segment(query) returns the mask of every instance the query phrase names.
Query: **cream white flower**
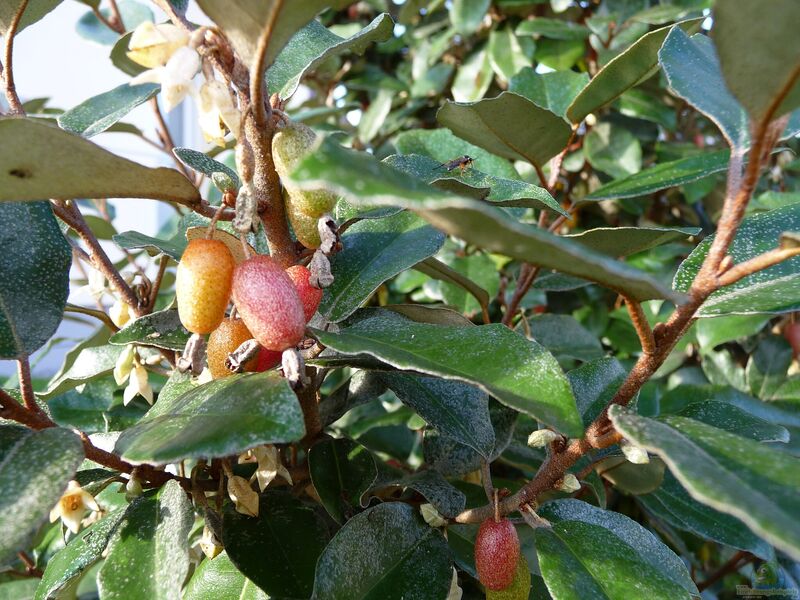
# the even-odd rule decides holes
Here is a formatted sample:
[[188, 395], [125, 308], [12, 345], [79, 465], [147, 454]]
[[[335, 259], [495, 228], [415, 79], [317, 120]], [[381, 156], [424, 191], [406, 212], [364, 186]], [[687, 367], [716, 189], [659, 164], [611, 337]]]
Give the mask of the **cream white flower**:
[[117, 327], [122, 328], [130, 320], [131, 316], [130, 306], [118, 298], [109, 309], [109, 315], [112, 321]]
[[127, 345], [117, 360], [113, 372], [114, 379], [117, 385], [122, 385], [128, 378], [133, 368], [135, 356], [135, 348], [131, 345]]
[[80, 484], [77, 481], [73, 480], [69, 482], [67, 489], [57, 504], [50, 512], [50, 522], [54, 522], [60, 518], [63, 524], [73, 533], [77, 533], [80, 529], [81, 523], [87, 510], [96, 511], [100, 511], [100, 508], [92, 495], [81, 488]]
[[151, 69], [165, 65], [171, 57], [178, 49], [187, 45], [189, 41], [189, 35], [173, 24], [155, 24], [148, 21], [139, 25], [132, 34], [129, 42], [127, 55], [129, 59], [143, 66]]
[[269, 484], [279, 475], [285, 479], [290, 484], [292, 484], [292, 479], [288, 471], [280, 461], [277, 448], [273, 445], [268, 446], [261, 446], [251, 449], [239, 456], [238, 462], [241, 464], [247, 462], [257, 462], [258, 466], [250, 481], [257, 479], [260, 491], [264, 491]]
[[458, 582], [457, 570], [453, 567], [453, 576], [451, 582], [451, 586], [447, 596], [446, 600], [461, 600], [463, 594], [463, 590], [459, 587]]
[[126, 405], [138, 395], [140, 395], [146, 399], [148, 403], [152, 405], [154, 401], [153, 390], [149, 383], [147, 370], [140, 364], [134, 360], [134, 365], [130, 374], [128, 385], [124, 391], [123, 396], [123, 404]]
[[182, 101], [189, 94], [194, 92], [192, 80], [200, 68], [201, 64], [200, 56], [194, 49], [184, 46], [175, 51], [168, 61], [165, 66], [150, 69], [133, 78], [130, 82], [133, 85], [144, 83], [157, 83], [161, 85], [161, 93], [165, 110], [169, 112]]
[[257, 517], [259, 513], [259, 499], [258, 495], [250, 486], [249, 482], [245, 479], [239, 476], [228, 476], [227, 489], [230, 499], [234, 502], [236, 511], [242, 514], [249, 516]]
[[441, 515], [431, 503], [423, 503], [420, 507], [420, 512], [426, 523], [433, 527], [443, 527], [447, 525], [447, 521]]
[[200, 88], [198, 99], [199, 123], [204, 139], [208, 142], [212, 142], [224, 148], [225, 144], [226, 127], [236, 138], [240, 129], [241, 117], [240, 111], [236, 107], [228, 89], [221, 81], [211, 81], [203, 84]]

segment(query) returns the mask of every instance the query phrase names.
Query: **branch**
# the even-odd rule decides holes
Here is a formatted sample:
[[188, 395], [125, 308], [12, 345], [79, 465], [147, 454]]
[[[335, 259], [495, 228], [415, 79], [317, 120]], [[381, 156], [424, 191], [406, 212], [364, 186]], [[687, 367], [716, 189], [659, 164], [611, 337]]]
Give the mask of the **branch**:
[[647, 320], [640, 303], [628, 297], [625, 297], [625, 303], [632, 321], [634, 327], [639, 338], [644, 353], [651, 355], [655, 353], [656, 349], [653, 333]]
[[756, 557], [745, 551], [739, 551], [728, 561], [704, 581], [697, 583], [698, 591], [703, 591], [727, 575], [736, 572], [746, 565], [755, 560]]
[[155, 116], [158, 134], [165, 152], [169, 154], [181, 173], [190, 181], [194, 181], [194, 175], [178, 158], [174, 153], [175, 146], [174, 141], [162, 114], [156, 96], [149, 100]]
[[14, 39], [24, 12], [28, 4], [28, 0], [23, 0], [17, 10], [5, 35], [4, 54], [4, 71], [5, 91], [10, 110], [10, 114], [24, 115], [25, 111], [16, 91], [13, 70], [13, 47]]
[[780, 263], [790, 258], [800, 255], [800, 247], [795, 247], [791, 248], [777, 248], [764, 253], [746, 261], [733, 266], [719, 276], [718, 281], [721, 287], [729, 286], [745, 277]]
[[32, 385], [30, 366], [28, 356], [24, 356], [17, 360], [18, 366], [18, 377], [20, 385], [20, 392], [26, 409], [35, 413], [41, 413], [42, 409], [38, 405], [36, 401]]
[[160, 259], [159, 266], [159, 270], [157, 274], [156, 279], [151, 289], [148, 305], [146, 308], [148, 313], [152, 312], [155, 306], [160, 288], [170, 259], [170, 257], [165, 254], [163, 254]]
[[262, 30], [258, 39], [254, 63], [251, 69], [250, 82], [250, 94], [256, 125], [260, 128], [267, 127], [271, 114], [271, 108], [265, 100], [264, 94], [266, 87], [265, 77], [266, 71], [266, 53], [274, 28], [283, 6], [283, 0], [275, 0], [267, 21]]

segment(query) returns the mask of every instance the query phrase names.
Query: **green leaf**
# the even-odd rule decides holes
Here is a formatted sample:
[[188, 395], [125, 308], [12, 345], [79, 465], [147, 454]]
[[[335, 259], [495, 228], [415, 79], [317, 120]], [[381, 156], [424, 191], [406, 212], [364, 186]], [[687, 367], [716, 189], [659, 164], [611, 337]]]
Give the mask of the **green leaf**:
[[201, 562], [188, 584], [183, 596], [184, 600], [269, 600], [268, 596], [250, 580], [245, 577], [233, 564], [225, 551], [213, 559], [207, 559]]
[[199, 192], [184, 176], [174, 169], [160, 168], [148, 168], [113, 154], [87, 140], [37, 120], [21, 118], [8, 118], [0, 121], [0, 136], [5, 141], [0, 150], [0, 200], [25, 201], [47, 198], [67, 199], [84, 198], [149, 198], [190, 203], [200, 202]]
[[766, 560], [775, 554], [773, 549], [765, 542], [755, 535], [739, 520], [729, 515], [721, 513], [694, 500], [671, 473], [666, 473], [661, 486], [652, 493], [638, 496], [637, 500], [652, 514], [674, 527], [720, 543], [753, 553]]
[[613, 405], [609, 414], [617, 430], [633, 442], [659, 455], [666, 463], [677, 479], [695, 499], [717, 510], [737, 517], [761, 537], [794, 558], [800, 557], [800, 526], [795, 517], [800, 509], [800, 470], [797, 458], [756, 442], [685, 417], [665, 416], [656, 420], [630, 414]]
[[113, 512], [82, 531], [63, 548], [53, 555], [48, 562], [35, 596], [33, 600], [55, 600], [63, 589], [81, 576], [100, 559], [111, 537], [116, 530], [125, 513], [124, 508]]
[[130, 42], [133, 32], [131, 31], [120, 37], [116, 42], [113, 47], [109, 57], [113, 65], [132, 78], [148, 69], [132, 60], [127, 56]]
[[73, 363], [67, 370], [53, 378], [49, 383], [47, 389], [38, 395], [44, 399], [51, 398], [66, 391], [74, 388], [83, 383], [88, 382], [108, 374], [114, 369], [116, 363], [125, 348], [106, 345], [83, 348]]
[[497, 97], [464, 104], [448, 102], [438, 110], [437, 119], [441, 125], [450, 129], [458, 136], [497, 155], [514, 160], [523, 160], [540, 167], [564, 148], [571, 134], [570, 126], [559, 116], [547, 109], [538, 106], [523, 96], [509, 92], [503, 92]]
[[[748, 276], [712, 294], [698, 310], [697, 316], [702, 317], [731, 314], [776, 313], [791, 312], [800, 309], [800, 279], [796, 276], [800, 265], [800, 257], [795, 257]], [[800, 231], [800, 205], [791, 205], [783, 208], [746, 217], [738, 229], [729, 252], [735, 264], [741, 263], [760, 254], [778, 247], [781, 233], [788, 231]], [[673, 282], [674, 288], [681, 291], [688, 290], [698, 271], [714, 238], [713, 234], [703, 240], [680, 266]]]
[[[579, 123], [589, 114], [614, 100], [627, 90], [637, 85], [652, 76], [658, 67], [658, 51], [667, 35], [673, 26], [669, 25], [646, 34], [640, 38], [628, 48], [607, 63], [578, 95], [567, 110], [567, 116], [574, 123]], [[697, 31], [703, 19], [694, 19], [685, 21], [677, 25], [687, 31]]]
[[590, 33], [588, 28], [572, 21], [550, 18], [536, 17], [536, 18], [524, 20], [517, 26], [516, 33], [518, 36], [529, 35], [541, 36], [553, 39], [562, 40], [582, 40], [588, 37]]
[[586, 426], [595, 420], [599, 414], [603, 411], [618, 390], [627, 373], [617, 359], [612, 357], [606, 357], [594, 360], [568, 372], [567, 376], [575, 396], [578, 409]]
[[477, 31], [491, 4], [491, 0], [454, 0], [449, 14], [454, 30], [458, 33], [465, 36], [469, 36]]
[[651, 457], [647, 464], [633, 464], [623, 456], [611, 456], [599, 462], [595, 467], [595, 471], [602, 479], [611, 483], [615, 489], [627, 495], [636, 496], [653, 492], [661, 485], [666, 469], [665, 463], [659, 457]]
[[494, 79], [493, 73], [486, 46], [480, 46], [477, 50], [471, 53], [458, 68], [451, 87], [453, 99], [458, 102], [472, 102], [480, 100], [486, 93]]
[[501, 81], [508, 82], [516, 73], [525, 68], [531, 66], [531, 59], [525, 53], [511, 27], [494, 29], [490, 32], [487, 48], [490, 63], [495, 73]]
[[143, 344], [165, 349], [176, 350], [183, 350], [191, 334], [181, 324], [177, 309], [168, 309], [140, 317], [126, 324], [124, 328], [112, 336], [108, 342], [113, 345]]
[[152, 256], [157, 256], [163, 253], [178, 262], [187, 243], [184, 236], [179, 234], [169, 240], [163, 240], [142, 234], [135, 231], [126, 231], [113, 236], [113, 240], [120, 248], [131, 250], [145, 249]]
[[[350, 4], [351, 0], [305, 0], [301, 2], [282, 2], [278, 0], [270, 0], [254, 3], [249, 0], [198, 0], [197, 4], [226, 34], [237, 53], [248, 67], [257, 61], [258, 40], [268, 23], [272, 22], [272, 34], [265, 50], [264, 65], [269, 67], [296, 32], [314, 18], [316, 14], [328, 8], [337, 10]], [[276, 10], [278, 15], [272, 15]]]
[[373, 294], [382, 283], [417, 263], [436, 253], [444, 243], [445, 236], [412, 212], [403, 212], [381, 219], [363, 220], [353, 225], [342, 236], [343, 249], [332, 261], [333, 284], [326, 290], [318, 311], [330, 321], [337, 322], [348, 317]]
[[325, 548], [317, 564], [313, 597], [319, 600], [343, 598], [350, 600], [373, 599], [394, 597], [429, 599], [446, 598], [452, 576], [451, 561], [447, 544], [440, 532], [426, 524], [411, 506], [402, 503], [388, 502], [371, 508], [348, 521]]
[[132, 426], [139, 421], [145, 412], [139, 403], [132, 403], [127, 406], [123, 405], [121, 396], [115, 396], [116, 383], [111, 379], [104, 379], [86, 385], [81, 394], [73, 389], [52, 398], [48, 401], [51, 418], [62, 427], [76, 428], [86, 433], [107, 432], [120, 431]]
[[255, 518], [238, 513], [232, 504], [227, 504], [223, 514], [223, 542], [231, 562], [249, 579], [272, 597], [309, 598], [312, 592], [315, 565], [327, 542], [328, 536], [326, 525], [313, 509], [306, 506], [287, 492], [269, 491], [260, 497], [259, 516]]
[[174, 148], [173, 152], [178, 159], [184, 164], [194, 170], [210, 177], [217, 173], [224, 173], [234, 182], [237, 189], [242, 185], [236, 172], [226, 165], [211, 158], [206, 154], [187, 148]]
[[391, 37], [394, 23], [388, 13], [382, 13], [366, 27], [354, 35], [344, 39], [326, 28], [318, 21], [312, 20], [293, 35], [267, 72], [266, 78], [271, 94], [278, 93], [282, 99], [289, 99], [295, 92], [304, 76], [311, 73], [328, 59], [347, 52], [362, 55], [371, 44], [385, 41]]
[[560, 500], [543, 505], [539, 511], [540, 515], [554, 522], [552, 528], [542, 527], [535, 530], [536, 548], [542, 576], [552, 597], [556, 600], [595, 598], [629, 598], [633, 597], [684, 598], [688, 599], [699, 594], [682, 561], [652, 534], [624, 515], [600, 509], [578, 500]]
[[768, 10], [763, 7], [744, 0], [734, 0], [715, 5], [713, 15], [714, 23], [712, 35], [719, 54], [722, 71], [728, 88], [746, 109], [756, 124], [765, 118], [774, 119], [800, 105], [800, 86], [797, 81], [800, 76], [800, 44], [794, 26], [800, 19], [800, 5], [792, 0], [776, 0], [770, 3]]
[[430, 377], [420, 377], [399, 373], [387, 373], [382, 376], [391, 390], [429, 424], [443, 434], [473, 449], [486, 459], [490, 458], [496, 442], [489, 415], [487, 394], [472, 386], [459, 382]]
[[614, 257], [626, 256], [647, 250], [668, 243], [684, 240], [689, 237], [698, 235], [702, 229], [698, 228], [635, 227], [607, 227], [592, 229], [576, 234], [571, 234], [563, 237], [576, 241], [593, 250]]
[[714, 152], [706, 152], [672, 161], [662, 162], [656, 165], [629, 176], [609, 182], [582, 199], [588, 201], [637, 197], [648, 195], [660, 190], [699, 180], [727, 169], [730, 156], [728, 149]]
[[338, 334], [314, 329], [315, 334], [324, 345], [345, 354], [367, 354], [398, 368], [476, 384], [505, 404], [543, 421], [570, 436], [578, 435], [582, 429], [569, 386], [555, 359], [536, 342], [529, 341], [498, 324], [470, 328], [415, 323], [391, 311], [363, 310]]
[[[563, 118], [566, 118], [566, 110], [575, 97], [589, 83], [589, 77], [587, 73], [579, 73], [568, 70], [540, 74], [533, 69], [523, 69], [512, 78], [509, 84], [509, 91], [524, 96], [539, 106], [546, 108]], [[533, 21], [524, 21], [521, 25], [541, 20], [537, 18]]]
[[789, 442], [789, 433], [785, 427], [768, 422], [737, 407], [727, 402], [707, 400], [690, 404], [678, 413], [678, 415], [696, 420], [726, 431], [748, 438], [764, 442]]
[[721, 344], [741, 339], [757, 333], [763, 328], [770, 318], [764, 315], [731, 315], [731, 316], [700, 320], [696, 322], [695, 328], [696, 338], [701, 351], [710, 351]]
[[344, 383], [326, 397], [319, 402], [320, 419], [324, 427], [336, 421], [350, 410], [356, 407], [376, 399], [384, 393], [388, 388], [380, 373], [376, 371], [357, 370], [348, 381]]
[[529, 323], [532, 338], [541, 344], [557, 357], [573, 358], [577, 360], [587, 361], [603, 356], [604, 352], [598, 339], [569, 315], [551, 314], [541, 314], [529, 319]]
[[610, 175], [615, 178], [622, 178], [639, 172], [641, 168], [642, 156], [641, 146], [635, 136], [626, 129], [606, 123], [599, 123], [586, 136], [584, 140], [584, 153], [587, 160], [594, 168]]
[[0, 204], [0, 245], [4, 250], [0, 256], [0, 359], [17, 359], [31, 354], [45, 344], [53, 335], [61, 322], [69, 290], [69, 272], [72, 262], [71, 248], [61, 231], [48, 202], [9, 202]]
[[534, 58], [538, 63], [547, 67], [561, 71], [565, 71], [571, 69], [577, 62], [583, 58], [586, 48], [585, 42], [580, 40], [568, 40], [542, 39], [537, 42], [536, 52]]
[[141, 497], [131, 504], [110, 543], [107, 556], [97, 576], [98, 590], [102, 598], [112, 600], [165, 600], [179, 597], [190, 566], [188, 537], [194, 518], [191, 505], [186, 493], [177, 481], [171, 479], [163, 487], [157, 499], [152, 497]]
[[327, 142], [305, 157], [291, 177], [297, 185], [314, 189], [323, 186], [343, 194], [350, 202], [371, 205], [404, 206], [419, 213], [440, 230], [494, 252], [596, 282], [638, 300], [664, 297], [681, 301], [658, 281], [636, 269], [586, 250], [582, 245], [551, 234], [533, 226], [522, 224], [485, 203], [439, 192], [377, 161], [365, 153], [352, 152]]
[[749, 137], [749, 127], [748, 118], [742, 107], [729, 90], [725, 83], [711, 38], [702, 34], [696, 34], [690, 38], [679, 28], [672, 28], [659, 53], [659, 60], [667, 78], [671, 90], [709, 118], [716, 124], [732, 146], [743, 148], [747, 145]]
[[0, 489], [4, 490], [0, 498], [0, 560], [3, 564], [19, 550], [24, 550], [39, 527], [47, 518], [48, 513], [57, 503], [84, 458], [83, 447], [79, 437], [67, 429], [53, 428], [36, 431], [10, 425], [0, 425]]
[[779, 387], [786, 382], [787, 374], [793, 359], [793, 349], [783, 337], [772, 335], [761, 340], [754, 352], [749, 357], [746, 369], [746, 381], [750, 391], [753, 395], [763, 400], [771, 400], [773, 395]]
[[[18, 25], [16, 33], [18, 34], [24, 29], [40, 20], [57, 7], [61, 2], [61, 0], [31, 0], [25, 5], [23, 14]], [[13, 20], [18, 11], [23, 7], [23, 0], [3, 0], [0, 4], [0, 34], [5, 38]]]
[[[80, 18], [76, 25], [76, 29], [79, 35], [91, 41], [105, 45], [112, 45], [119, 39], [119, 34], [100, 21], [93, 12], [89, 11]], [[132, 0], [120, 0], [117, 4], [122, 20], [124, 28], [128, 31], [134, 30], [137, 26], [146, 21], [154, 21], [153, 12], [147, 6]], [[109, 8], [103, 8], [99, 10], [107, 20], [112, 14]]]
[[77, 106], [59, 115], [57, 120], [62, 129], [87, 138], [94, 136], [104, 131], [117, 122], [139, 105], [154, 97], [160, 91], [160, 85], [147, 83], [133, 86], [124, 84], [111, 90], [88, 99]]
[[382, 489], [388, 487], [398, 487], [411, 489], [423, 496], [437, 511], [441, 515], [446, 518], [454, 518], [463, 511], [466, 505], [466, 496], [446, 480], [442, 474], [432, 469], [425, 469], [398, 479], [388, 480], [379, 480], [374, 489]]
[[[488, 291], [476, 283], [473, 279], [477, 279], [482, 283], [493, 290], [495, 296], [499, 288], [499, 277], [494, 264], [486, 255], [480, 254], [469, 257], [458, 257], [453, 260], [453, 268], [433, 257], [427, 259], [415, 265], [414, 269], [434, 279], [443, 282], [442, 295], [447, 303], [458, 308], [459, 314], [475, 312], [480, 309], [488, 311], [490, 296]], [[467, 276], [461, 273], [466, 271]], [[491, 270], [488, 269], [491, 262]], [[460, 268], [461, 272], [456, 269]]]
[[378, 475], [375, 460], [371, 453], [361, 445], [348, 439], [326, 439], [311, 447], [308, 460], [310, 477], [323, 506], [337, 523], [342, 524], [354, 515], [357, 510], [362, 507], [362, 497], [371, 487]]
[[127, 460], [133, 463], [165, 464], [186, 459], [211, 458], [238, 454], [257, 445], [269, 443], [286, 443], [298, 440], [305, 434], [303, 418], [299, 404], [287, 381], [274, 372], [237, 375], [213, 381], [166, 401], [162, 398], [137, 425], [127, 430], [119, 437], [115, 449]]

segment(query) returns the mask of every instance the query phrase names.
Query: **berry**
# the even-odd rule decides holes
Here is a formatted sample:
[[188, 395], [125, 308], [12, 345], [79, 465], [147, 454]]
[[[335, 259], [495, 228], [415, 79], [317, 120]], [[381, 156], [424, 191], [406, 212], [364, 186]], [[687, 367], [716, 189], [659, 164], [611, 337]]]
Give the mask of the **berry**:
[[527, 561], [524, 555], [520, 555], [516, 568], [512, 582], [509, 586], [501, 590], [486, 589], [486, 600], [528, 600], [531, 586], [531, 575]]
[[496, 590], [501, 590], [510, 586], [514, 578], [520, 555], [520, 544], [516, 530], [513, 524], [507, 519], [501, 518], [498, 522], [491, 518], [484, 521], [480, 527], [475, 542], [475, 562], [479, 580], [487, 589]]
[[795, 357], [800, 356], [800, 322], [793, 322], [786, 325], [783, 332], [785, 338], [791, 346]]
[[[208, 367], [214, 379], [224, 378], [233, 374], [226, 366], [225, 362], [229, 354], [234, 351], [244, 342], [254, 337], [241, 319], [234, 319], [226, 318], [210, 335], [207, 346]], [[257, 364], [257, 357], [245, 364], [244, 371], [254, 371]]]
[[278, 263], [268, 256], [257, 255], [239, 264], [234, 273], [232, 291], [233, 299], [240, 316], [257, 341], [266, 349], [279, 352], [295, 346], [302, 340], [305, 329], [305, 322], [303, 306], [294, 283]]
[[271, 351], [264, 348], [261, 348], [257, 358], [257, 364], [254, 370], [258, 372], [261, 372], [269, 370], [281, 364], [282, 356], [282, 352]]
[[297, 289], [304, 311], [306, 322], [310, 320], [316, 312], [323, 295], [323, 290], [315, 287], [310, 284], [309, 280], [311, 273], [305, 266], [299, 265], [295, 265], [286, 270], [287, 273], [294, 283]]
[[224, 243], [218, 240], [194, 239], [189, 242], [183, 254], [177, 270], [176, 281], [176, 294], [180, 320], [186, 329], [193, 333], [200, 334], [212, 333], [223, 320], [230, 297], [235, 261], [230, 251]]
[[321, 240], [317, 226], [318, 218], [310, 216], [301, 211], [284, 188], [284, 199], [287, 217], [291, 225], [297, 240], [303, 244], [306, 248], [315, 249], [319, 248], [321, 244]]

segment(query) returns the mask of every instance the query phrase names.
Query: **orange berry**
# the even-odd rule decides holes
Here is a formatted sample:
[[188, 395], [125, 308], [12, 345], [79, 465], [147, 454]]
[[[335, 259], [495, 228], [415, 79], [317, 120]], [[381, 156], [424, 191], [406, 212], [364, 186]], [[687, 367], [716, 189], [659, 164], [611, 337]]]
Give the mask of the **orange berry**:
[[303, 306], [294, 283], [278, 263], [268, 256], [257, 255], [241, 263], [236, 267], [233, 278], [232, 295], [240, 316], [260, 345], [268, 350], [279, 352], [295, 346], [302, 340], [305, 330], [305, 322]]
[[294, 283], [303, 306], [306, 322], [310, 320], [316, 312], [323, 295], [323, 290], [316, 288], [310, 284], [309, 280], [311, 273], [305, 266], [300, 265], [296, 265], [287, 269], [286, 272]]
[[[214, 379], [224, 378], [233, 374], [226, 366], [225, 362], [229, 354], [237, 349], [242, 343], [253, 338], [251, 333], [241, 319], [235, 319], [225, 318], [219, 326], [210, 335], [207, 346], [207, 352], [208, 366]], [[258, 360], [256, 356], [245, 364], [244, 371], [255, 371]]]
[[520, 554], [520, 543], [515, 527], [508, 519], [502, 518], [498, 521], [490, 518], [481, 523], [475, 542], [475, 564], [479, 580], [487, 588], [493, 590], [501, 590], [510, 586], [514, 579]]
[[178, 266], [176, 278], [176, 294], [180, 320], [186, 329], [193, 333], [202, 334], [210, 333], [217, 328], [225, 316], [225, 311], [229, 302], [235, 262], [228, 247], [222, 242], [217, 240], [196, 239], [189, 242]]

